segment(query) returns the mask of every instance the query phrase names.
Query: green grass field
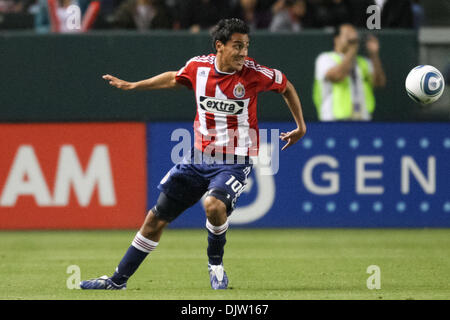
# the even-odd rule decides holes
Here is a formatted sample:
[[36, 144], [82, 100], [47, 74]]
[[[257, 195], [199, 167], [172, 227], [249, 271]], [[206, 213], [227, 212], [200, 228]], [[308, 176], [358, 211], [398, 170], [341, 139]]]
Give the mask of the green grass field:
[[[128, 283], [128, 289], [124, 291], [85, 291], [67, 288], [68, 266], [77, 264], [81, 271], [81, 280], [112, 273], [134, 236], [135, 231], [26, 231], [0, 232], [0, 299], [144, 299], [195, 300], [218, 299], [278, 300], [331, 299], [450, 299], [450, 229], [414, 229], [410, 230], [366, 229], [231, 229], [227, 233], [224, 264], [230, 279], [230, 290], [214, 291], [210, 289], [207, 267], [205, 230], [166, 230], [157, 249], [148, 257]], [[369, 290], [365, 284], [370, 275], [366, 271], [369, 265], [378, 265], [381, 271], [381, 289]]]

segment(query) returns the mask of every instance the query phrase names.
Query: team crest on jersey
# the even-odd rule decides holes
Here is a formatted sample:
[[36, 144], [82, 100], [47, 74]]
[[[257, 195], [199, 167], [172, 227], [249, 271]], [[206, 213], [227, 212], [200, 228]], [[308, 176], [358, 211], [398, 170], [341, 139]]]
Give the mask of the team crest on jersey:
[[239, 82], [234, 88], [233, 93], [236, 98], [240, 98], [244, 97], [245, 93], [245, 89], [243, 85]]

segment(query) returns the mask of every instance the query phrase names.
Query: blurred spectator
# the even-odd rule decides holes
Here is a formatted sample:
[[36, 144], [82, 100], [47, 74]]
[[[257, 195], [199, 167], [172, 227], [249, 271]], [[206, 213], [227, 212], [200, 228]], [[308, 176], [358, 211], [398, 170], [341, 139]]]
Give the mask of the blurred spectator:
[[144, 31], [150, 29], [172, 29], [172, 18], [168, 9], [163, 0], [126, 0], [121, 3], [114, 13], [112, 22], [114, 26], [127, 29], [136, 29], [140, 31]]
[[[82, 15], [85, 13], [89, 5], [93, 0], [75, 0], [76, 3], [80, 8]], [[106, 1], [104, 0], [96, 0], [101, 2], [101, 6]]]
[[386, 83], [386, 78], [379, 55], [379, 41], [373, 36], [369, 36], [366, 41], [366, 49], [370, 58], [363, 57], [358, 55], [360, 39], [357, 30], [350, 24], [343, 24], [336, 28], [334, 35], [334, 51], [323, 52], [317, 58], [315, 64], [315, 78], [313, 88], [313, 100], [316, 106], [318, 116], [321, 121], [366, 121], [371, 120], [375, 107], [374, 87], [384, 87]]
[[286, 31], [298, 32], [302, 30], [305, 26], [303, 21], [306, 16], [307, 10], [307, 5], [305, 0], [279, 0], [274, 4], [272, 8], [273, 16], [272, 21], [269, 28], [271, 32]]
[[0, 12], [3, 13], [23, 13], [27, 12], [29, 8], [35, 1], [33, 0], [0, 0]]
[[34, 19], [35, 31], [39, 33], [44, 33], [49, 32], [50, 28], [50, 23], [48, 11], [48, 5], [47, 0], [37, 0], [36, 4], [35, 4], [31, 10], [34, 15]]
[[414, 24], [412, 6], [411, 0], [376, 0], [375, 3], [381, 7], [381, 28], [413, 28]]
[[[419, 28], [424, 22], [424, 9], [419, 0], [101, 0], [101, 6], [100, 13], [94, 28], [119, 28], [143, 30], [154, 29], [188, 29], [194, 32], [208, 29], [222, 18], [236, 17], [245, 21], [252, 30], [261, 29], [268, 29], [272, 31], [287, 31], [296, 32], [306, 28], [317, 28], [332, 27], [349, 22], [358, 28], [365, 28], [368, 16], [367, 9], [370, 5], [378, 5], [381, 9], [381, 28]], [[0, 0], [0, 12], [20, 12], [29, 11], [35, 15], [36, 30], [48, 30], [47, 0]], [[74, 0], [84, 14], [91, 0]]]
[[418, 28], [423, 23], [424, 15], [424, 11], [418, 0], [409, 1], [411, 0], [347, 0], [350, 11], [350, 19], [353, 25], [360, 28], [365, 28], [368, 16], [366, 9], [372, 5], [377, 5], [381, 10], [381, 28], [411, 28], [413, 27]]
[[[48, 0], [36, 0], [29, 10], [34, 16], [35, 31], [39, 33], [45, 33], [50, 31], [51, 27], [48, 4]], [[82, 17], [92, 0], [74, 0], [72, 1], [58, 0], [58, 5], [57, 14], [59, 18], [65, 20], [67, 13], [65, 9], [72, 4], [77, 5], [80, 9]], [[61, 32], [66, 32], [69, 30], [61, 30]], [[64, 28], [64, 22], [60, 25]], [[102, 2], [106, 0], [101, 0]]]
[[421, 5], [419, 0], [414, 0], [412, 3], [413, 23], [413, 25], [416, 30], [418, 29], [424, 24], [425, 14], [423, 6]]
[[351, 13], [351, 9], [348, 0], [310, 0], [311, 8], [312, 13], [314, 17], [313, 27], [317, 28], [332, 27], [345, 23], [350, 23], [352, 20]]
[[177, 22], [182, 29], [188, 29], [192, 32], [199, 32], [197, 31], [208, 29], [216, 24], [216, 22], [230, 14], [230, 6], [227, 0], [182, 0], [179, 2]]
[[260, 29], [264, 29], [268, 28], [271, 21], [272, 17], [270, 10], [266, 10], [258, 9], [259, 0], [240, 0], [235, 5], [232, 12], [231, 11], [230, 17], [238, 18], [246, 22], [249, 26], [251, 30]]
[[257, 10], [266, 11], [270, 11], [273, 6], [278, 0], [260, 0], [258, 1]]
[[450, 63], [449, 63], [445, 66], [444, 70], [443, 75], [445, 83], [446, 86], [450, 86]]
[[[117, 9], [124, 0], [100, 0], [101, 4], [100, 11], [97, 19], [93, 27], [95, 29], [109, 29], [114, 28], [114, 14]], [[80, 4], [80, 6], [83, 13], [87, 7], [84, 8]], [[89, 3], [92, 1], [90, 0], [81, 0]]]
[[366, 28], [367, 26], [367, 18], [368, 20], [367, 8], [372, 5], [376, 5], [374, 0], [347, 0], [348, 6], [349, 7], [350, 19], [353, 25], [358, 28]]
[[[30, 8], [30, 12], [36, 17], [34, 18], [35, 24], [35, 30], [40, 33], [42, 32], [45, 33], [51, 31], [51, 15], [49, 9], [48, 0], [37, 0], [35, 4]], [[55, 10], [55, 18], [59, 19], [60, 32], [72, 32], [76, 30], [66, 28], [67, 26], [66, 22], [69, 16], [73, 14], [73, 12], [70, 12], [66, 9], [71, 5], [77, 5], [80, 3], [75, 0], [57, 0]]]
[[60, 27], [60, 32], [64, 33], [73, 32], [79, 31], [79, 29], [69, 28], [67, 22], [68, 19], [72, 17], [73, 12], [69, 10], [68, 9], [69, 6], [74, 5], [78, 5], [78, 3], [74, 0], [59, 0], [58, 7], [56, 11], [57, 17], [59, 19]]

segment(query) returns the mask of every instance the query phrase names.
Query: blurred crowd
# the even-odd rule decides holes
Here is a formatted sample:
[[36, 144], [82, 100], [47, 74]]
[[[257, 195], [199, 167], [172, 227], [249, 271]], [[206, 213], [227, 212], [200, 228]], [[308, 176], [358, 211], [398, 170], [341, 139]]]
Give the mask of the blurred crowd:
[[[368, 15], [366, 11], [369, 5], [378, 5], [381, 10], [381, 28], [418, 28], [423, 22], [423, 8], [418, 0], [98, 0], [100, 4], [100, 10], [93, 25], [93, 29], [133, 29], [142, 31], [154, 29], [189, 30], [194, 33], [203, 30], [207, 30], [222, 18], [237, 17], [242, 19], [248, 23], [252, 30], [262, 29], [278, 32], [299, 32], [304, 29], [313, 28], [322, 28], [338, 25], [345, 22], [351, 23], [357, 27], [365, 28]], [[42, 31], [49, 30], [48, 0], [0, 0], [0, 13], [33, 15], [33, 27]], [[92, 0], [56, 0], [60, 9], [76, 4], [84, 15]]]

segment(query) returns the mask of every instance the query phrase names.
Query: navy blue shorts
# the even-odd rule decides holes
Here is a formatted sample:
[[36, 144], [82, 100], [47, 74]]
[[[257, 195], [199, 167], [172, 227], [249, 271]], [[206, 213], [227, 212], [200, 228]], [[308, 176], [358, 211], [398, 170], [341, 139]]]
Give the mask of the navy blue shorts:
[[192, 206], [196, 203], [207, 193], [221, 200], [227, 206], [227, 215], [229, 216], [234, 209], [238, 198], [246, 186], [247, 178], [251, 171], [252, 167], [251, 160], [247, 157], [237, 158], [236, 156], [232, 162], [218, 163], [203, 155], [201, 159], [197, 158], [200, 152], [191, 151], [189, 155], [185, 157], [181, 163], [174, 166], [170, 170], [161, 181], [158, 188], [170, 201], [177, 203], [169, 206], [171, 208], [178, 207], [178, 210], [165, 210], [170, 212], [163, 212], [163, 210], [156, 210], [155, 214], [161, 218], [169, 222], [173, 220], [186, 209]]

